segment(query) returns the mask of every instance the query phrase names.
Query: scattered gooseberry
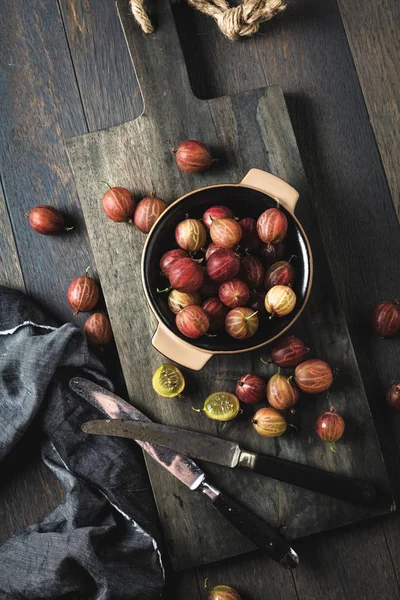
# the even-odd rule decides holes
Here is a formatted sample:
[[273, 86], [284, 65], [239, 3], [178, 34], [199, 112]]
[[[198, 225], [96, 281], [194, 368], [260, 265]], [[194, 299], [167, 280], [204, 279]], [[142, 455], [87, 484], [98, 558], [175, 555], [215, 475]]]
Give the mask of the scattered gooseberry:
[[252, 421], [254, 427], [257, 433], [265, 437], [277, 437], [281, 435], [286, 431], [287, 425], [285, 418], [280, 412], [272, 408], [260, 408], [255, 414]]

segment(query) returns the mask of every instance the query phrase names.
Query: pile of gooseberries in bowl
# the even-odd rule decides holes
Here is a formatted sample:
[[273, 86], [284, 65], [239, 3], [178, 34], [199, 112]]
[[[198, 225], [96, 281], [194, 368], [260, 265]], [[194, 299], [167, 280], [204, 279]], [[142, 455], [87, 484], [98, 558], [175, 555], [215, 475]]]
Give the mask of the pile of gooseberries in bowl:
[[160, 321], [182, 339], [201, 348], [215, 352], [245, 351], [266, 344], [287, 329], [300, 313], [305, 303], [311, 281], [310, 268], [311, 259], [304, 233], [296, 219], [274, 199], [261, 192], [243, 186], [223, 185], [197, 190], [175, 202], [162, 214], [150, 234], [144, 251], [142, 264], [144, 285], [149, 302]]

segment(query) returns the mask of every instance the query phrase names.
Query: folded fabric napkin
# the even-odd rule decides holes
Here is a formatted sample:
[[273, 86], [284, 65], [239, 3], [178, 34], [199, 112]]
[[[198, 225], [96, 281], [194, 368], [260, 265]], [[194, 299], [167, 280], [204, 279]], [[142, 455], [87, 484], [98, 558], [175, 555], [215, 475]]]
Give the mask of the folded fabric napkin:
[[81, 423], [100, 416], [97, 411], [69, 389], [68, 382], [73, 376], [84, 376], [111, 390], [102, 364], [88, 349], [85, 337], [71, 322], [59, 327], [32, 302], [20, 292], [0, 286], [0, 462], [19, 441], [30, 426], [40, 427], [46, 438], [42, 451], [44, 461], [66, 488], [66, 500], [41, 522], [12, 537], [0, 547], [0, 599], [22, 599], [149, 600], [160, 598], [164, 582], [164, 572], [160, 554], [156, 512], [147, 476], [141, 460], [139, 448], [125, 440], [84, 434], [81, 430]]

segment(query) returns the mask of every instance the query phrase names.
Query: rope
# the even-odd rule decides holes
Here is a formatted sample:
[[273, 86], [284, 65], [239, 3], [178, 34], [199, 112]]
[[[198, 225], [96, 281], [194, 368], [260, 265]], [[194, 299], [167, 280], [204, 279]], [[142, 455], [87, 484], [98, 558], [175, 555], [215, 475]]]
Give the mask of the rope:
[[130, 0], [130, 7], [133, 15], [137, 22], [140, 26], [144, 33], [149, 34], [153, 33], [154, 29], [150, 19], [146, 10], [144, 7], [144, 0]]
[[[235, 40], [242, 36], [251, 36], [258, 31], [260, 24], [271, 19], [285, 9], [284, 0], [243, 0], [243, 3], [237, 6], [231, 7], [226, 0], [188, 0], [189, 4], [198, 10], [214, 18], [223, 34], [231, 40]], [[137, 22], [145, 33], [152, 33], [154, 30], [150, 19], [144, 7], [144, 0], [130, 0], [130, 4], [132, 12]]]

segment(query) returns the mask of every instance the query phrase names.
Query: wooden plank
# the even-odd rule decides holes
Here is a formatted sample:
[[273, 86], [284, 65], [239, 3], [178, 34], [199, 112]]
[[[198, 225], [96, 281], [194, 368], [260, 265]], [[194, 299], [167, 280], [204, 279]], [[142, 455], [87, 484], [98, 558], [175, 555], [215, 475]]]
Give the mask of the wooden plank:
[[24, 285], [22, 273], [19, 261], [7, 208], [2, 187], [0, 183], [0, 221], [2, 225], [2, 229], [0, 239], [0, 284], [12, 288], [18, 289], [24, 292]]
[[204, 591], [198, 584], [195, 569], [189, 569], [189, 570], [176, 574], [169, 570], [164, 592], [165, 598], [173, 598], [176, 600], [204, 600]]
[[[86, 132], [86, 124], [70, 58], [64, 30], [56, 3], [37, 3], [34, 11], [22, 0], [11, 3], [1, 3], [0, 17], [8, 34], [7, 45], [2, 47], [2, 63], [8, 66], [3, 72], [0, 117], [2, 124], [0, 135], [0, 159], [2, 166], [2, 178], [27, 292], [48, 309], [61, 321], [71, 320], [72, 312], [66, 301], [66, 292], [70, 281], [83, 272], [88, 265], [95, 269], [63, 140], [64, 137]], [[36, 204], [50, 204], [62, 210], [76, 228], [68, 234], [57, 236], [41, 236], [29, 228], [25, 214]], [[80, 315], [76, 322], [81, 322], [86, 318]]]
[[340, 10], [369, 115], [385, 169], [398, 217], [400, 218], [400, 59], [400, 5], [398, 0], [385, 0], [379, 3], [369, 2], [365, 0], [337, 0]]
[[142, 110], [143, 104], [139, 88], [134, 73], [114, 3], [107, 0], [59, 0], [69, 45], [89, 131], [97, 130], [130, 120], [138, 116]]
[[296, 21], [305, 8], [303, 0], [297, 0], [288, 6], [285, 16], [268, 29], [268, 34], [256, 40], [268, 82], [280, 84], [285, 92], [294, 129], [312, 191], [313, 204], [327, 250], [336, 285], [344, 310], [376, 425], [381, 433], [380, 439], [392, 480], [397, 482], [398, 466], [393, 450], [396, 426], [388, 426], [388, 419], [382, 405], [385, 389], [398, 369], [398, 350], [396, 341], [383, 341], [370, 333], [368, 322], [372, 307], [381, 299], [398, 297], [400, 241], [399, 229], [391, 196], [349, 47], [336, 1], [316, 3], [308, 14], [308, 28], [299, 28]]
[[196, 568], [199, 589], [203, 590], [203, 599], [205, 595], [204, 588], [206, 584], [210, 588], [217, 585], [229, 585], [238, 591], [243, 600], [264, 600], [272, 597], [276, 600], [299, 600], [292, 574], [273, 562], [263, 553], [254, 553], [243, 557], [222, 561], [213, 565]]
[[[278, 173], [303, 192], [299, 213], [311, 238], [315, 253], [316, 282], [310, 306], [304, 321], [306, 339], [320, 356], [351, 371], [351, 379], [347, 376], [332, 390], [331, 401], [353, 420], [357, 434], [335, 457], [318, 443], [302, 444], [300, 437], [290, 441], [279, 440], [274, 444], [257, 437], [242, 421], [232, 424], [223, 434], [240, 438], [243, 445], [253, 449], [279, 453], [283, 456], [366, 478], [378, 478], [385, 487], [385, 476], [380, 453], [343, 315], [337, 301], [322, 243], [310, 206], [304, 174], [282, 94], [275, 88], [250, 92], [238, 97], [202, 102], [190, 95], [187, 73], [175, 35], [168, 3], [160, 3], [157, 7], [159, 26], [153, 40], [140, 35], [128, 14], [126, 2], [121, 2], [122, 17], [144, 96], [146, 112], [136, 121], [69, 141], [69, 149], [88, 228], [99, 269], [131, 400], [152, 418], [179, 425], [221, 434], [215, 424], [198, 419], [191, 409], [192, 404], [200, 404], [209, 391], [232, 384], [245, 371], [265, 372], [256, 354], [230, 357], [216, 356], [201, 376], [193, 376], [197, 389], [186, 403], [167, 403], [155, 397], [148, 384], [152, 370], [162, 359], [148, 347], [155, 324], [151, 316], [143, 322], [147, 309], [142, 290], [131, 282], [140, 280], [139, 258], [143, 244], [143, 236], [128, 225], [116, 225], [106, 220], [99, 209], [101, 195], [100, 174], [130, 188], [139, 195], [151, 189], [168, 201], [197, 186], [223, 181], [239, 181], [250, 167], [266, 168]], [[150, 473], [174, 566], [181, 568], [251, 549], [232, 529], [224, 526], [219, 516], [211, 511], [200, 498], [185, 489], [149, 460]], [[284, 532], [289, 537], [295, 537], [371, 515], [373, 511], [341, 506], [339, 502], [314, 497], [304, 492], [247, 474], [228, 472], [208, 464], [207, 469], [221, 484], [262, 516], [276, 525], [284, 523]], [[182, 175], [175, 167], [165, 139], [169, 138], [174, 143], [185, 137], [199, 137], [215, 147], [225, 148], [230, 162], [203, 175]], [[311, 433], [316, 414], [326, 406], [326, 400], [322, 397], [315, 403], [304, 404], [300, 415], [305, 433]], [[276, 498], [277, 489], [280, 501], [265, 502], [266, 497]], [[310, 506], [299, 514], [296, 506], [301, 505]], [[346, 393], [352, 396], [351, 406], [346, 400]], [[187, 536], [177, 535], [183, 529], [189, 532]], [[168, 86], [169, 81], [177, 82], [177, 86]]]
[[[355, 166], [347, 173], [346, 166], [348, 159], [352, 159], [355, 143], [351, 141], [349, 153], [344, 153], [338, 143], [338, 129], [346, 138], [343, 144], [346, 148], [353, 133], [352, 122], [342, 123], [346, 117], [345, 96], [349, 88], [347, 82], [349, 74], [354, 86], [358, 85], [351, 73], [350, 61], [340, 55], [341, 47], [345, 48], [345, 39], [332, 3], [314, 4], [293, 1], [292, 10], [264, 26], [262, 38], [257, 38], [257, 47], [271, 81], [284, 85], [285, 92], [293, 91], [292, 98], [286, 94], [308, 176], [314, 189], [318, 186], [320, 196], [334, 210], [338, 203], [345, 202], [348, 196], [357, 198], [358, 178], [354, 178]], [[254, 54], [252, 42], [230, 44], [218, 33], [211, 20], [181, 4], [173, 4], [193, 88], [196, 94], [203, 98], [207, 98], [263, 85], [264, 79], [255, 73], [257, 60]], [[300, 579], [301, 597], [310, 599], [349, 597], [343, 591], [348, 582], [355, 587], [365, 581], [375, 593], [376, 570], [369, 548], [379, 548], [380, 558], [383, 551], [384, 537], [379, 528], [367, 524], [329, 535], [327, 542], [317, 536], [297, 545], [300, 554], [309, 547], [315, 551], [305, 576]], [[397, 457], [400, 446], [393, 441], [399, 434], [398, 420], [394, 419], [381, 407], [384, 387], [390, 372], [396, 373], [395, 354], [391, 351], [389, 358], [383, 349], [388, 345], [378, 342], [371, 358], [363, 372], [364, 376], [372, 368], [371, 381], [378, 375], [380, 380], [370, 392], [370, 399], [375, 397], [379, 413], [385, 413], [383, 439], [388, 447], [387, 456]], [[399, 564], [398, 547], [399, 515], [384, 518], [384, 526], [394, 566]], [[322, 158], [333, 149], [332, 165], [340, 165], [341, 179], [334, 190], [321, 168]], [[332, 252], [339, 244], [347, 250], [347, 260], [357, 254], [353, 249], [354, 240], [341, 235], [340, 220], [332, 232]], [[360, 254], [364, 258], [352, 270], [352, 289], [357, 288], [358, 273], [368, 264], [375, 247], [375, 241], [369, 248], [363, 247]], [[383, 597], [398, 596], [393, 590], [392, 570], [389, 558], [386, 554], [381, 569], [388, 574], [388, 583], [381, 593]], [[318, 130], [311, 126], [314, 118], [313, 105], [308, 106], [303, 97], [318, 98], [318, 111], [325, 112], [318, 125]], [[330, 112], [338, 94], [343, 96], [342, 107], [331, 119]], [[368, 196], [366, 206], [376, 204], [376, 197], [381, 198], [381, 190], [374, 189]], [[361, 289], [372, 305], [376, 297], [368, 286]], [[341, 268], [335, 272], [336, 282], [346, 280], [346, 272]], [[391, 463], [392, 481], [400, 481], [394, 459]], [[393, 30], [379, 29], [379, 36], [390, 39]], [[379, 161], [369, 157], [372, 172], [380, 168]], [[327, 91], [326, 66], [330, 66], [329, 77], [334, 80]], [[364, 336], [357, 353], [363, 345], [371, 343], [369, 336]], [[325, 586], [315, 586], [322, 571]], [[317, 132], [325, 121], [324, 132], [314, 142]], [[344, 195], [339, 188], [344, 180], [348, 192]], [[390, 141], [397, 132], [398, 127], [386, 136]], [[380, 19], [385, 19], [387, 14], [379, 8]], [[385, 272], [386, 280], [383, 289], [390, 278], [390, 270]], [[368, 120], [363, 117], [364, 128], [368, 128]], [[344, 557], [337, 569], [337, 557]], [[392, 172], [391, 178], [398, 176], [398, 169]], [[243, 562], [235, 560], [234, 570]], [[353, 104], [352, 116], [359, 111]], [[325, 557], [330, 549], [329, 557], [321, 561], [320, 555]], [[280, 587], [270, 580], [274, 590]], [[374, 367], [379, 356], [380, 368]], [[387, 578], [379, 577], [382, 586]], [[360, 128], [360, 120], [356, 119], [356, 128]], [[390, 358], [382, 373], [385, 359]], [[324, 223], [324, 215], [321, 209], [321, 222]], [[315, 90], [310, 86], [316, 79]], [[255, 590], [250, 582], [247, 589]], [[356, 578], [348, 576], [357, 572]], [[331, 218], [326, 222], [332, 227]], [[343, 62], [347, 68], [343, 74]], [[360, 545], [359, 537], [365, 541]], [[318, 30], [322, 34], [316, 38]], [[386, 443], [389, 436], [391, 444]]]
[[[25, 437], [14, 451], [2, 462], [0, 471], [2, 484], [0, 488], [0, 543], [23, 527], [41, 519], [64, 498], [63, 488], [56, 478], [45, 466], [38, 455], [36, 442], [31, 435]], [[8, 287], [25, 291], [23, 277], [3, 192], [0, 185], [0, 219], [1, 225], [0, 248], [0, 284]], [[36, 450], [32, 460], [32, 447]], [[37, 437], [36, 431], [33, 437]]]
[[17, 447], [3, 462], [0, 470], [2, 481], [0, 489], [0, 543], [1, 543], [27, 526], [40, 521], [60, 503], [65, 500], [65, 491], [59, 480], [46, 466], [41, 459], [38, 446], [37, 431], [33, 435], [29, 435], [21, 441]]
[[[197, 92], [202, 89], [203, 97], [209, 97], [223, 92], [228, 93], [239, 90], [244, 90], [264, 84], [264, 79], [256, 75], [254, 79], [248, 75], [254, 64], [257, 71], [256, 58], [252, 50], [248, 53], [248, 42], [237, 44], [228, 43], [228, 48], [217, 43], [224, 38], [216, 29], [212, 37], [209, 30], [213, 28], [212, 20], [201, 16], [205, 23], [203, 31], [196, 22], [196, 27], [193, 32], [187, 20], [182, 22], [181, 34], [186, 35], [188, 48], [192, 47], [191, 53], [195, 58], [196, 69], [191, 72], [191, 79]], [[306, 6], [299, 7], [293, 25], [298, 27], [300, 37], [307, 38], [310, 20], [314, 8], [314, 4], [307, 13]], [[353, 561], [359, 561], [359, 546], [357, 542], [358, 533], [356, 529], [352, 535], [351, 544], [347, 544], [348, 556], [343, 572], [344, 576], [348, 579], [348, 574], [353, 572]], [[339, 574], [325, 561], [324, 566], [324, 575], [328, 573], [331, 584], [330, 596], [323, 589], [323, 595], [329, 599], [335, 597], [335, 583], [334, 576]], [[338, 542], [343, 532], [341, 532], [334, 536], [329, 536], [329, 545], [332, 549], [332, 555], [340, 553], [341, 548]], [[303, 160], [308, 168], [318, 159], [318, 152], [312, 153], [313, 145], [310, 145], [311, 152], [303, 153]], [[396, 516], [384, 520], [389, 523], [387, 529], [396, 535], [397, 528], [392, 523], [399, 523]], [[292, 79], [303, 66], [291, 56]], [[254, 581], [259, 581], [265, 568], [264, 564], [258, 563], [254, 575]], [[365, 566], [356, 571], [359, 580], [369, 576], [370, 570]], [[276, 60], [274, 48], [263, 51], [270, 64]], [[319, 141], [323, 148], [331, 146], [335, 139], [330, 135]], [[319, 69], [319, 50], [307, 62]], [[331, 202], [336, 202], [339, 198], [333, 198], [327, 181], [324, 191]], [[312, 596], [303, 579], [302, 589], [307, 600], [317, 596]], [[101, 35], [90, 52], [99, 51], [103, 43], [103, 38]], [[315, 557], [317, 557], [313, 567], [318, 575], [318, 541], [312, 540], [316, 545]], [[213, 62], [203, 59], [205, 48], [209, 50]], [[231, 569], [235, 570], [246, 558], [231, 563]], [[27, 510], [27, 502], [21, 498], [20, 511]], [[272, 22], [266, 26], [267, 34], [277, 26]], [[308, 134], [304, 127], [301, 141], [306, 143]], [[270, 590], [273, 595], [275, 588], [275, 581], [269, 580]], [[203, 47], [199, 53], [197, 44], [198, 39], [203, 41]], [[193, 591], [188, 585], [185, 589], [188, 593], [186, 597], [193, 595]], [[329, 105], [332, 99], [328, 95], [322, 100]], [[393, 550], [397, 550], [397, 539], [393, 537]], [[371, 536], [371, 547], [375, 547], [376, 538]], [[379, 386], [375, 397], [379, 398], [381, 394], [381, 387]], [[34, 488], [34, 484], [26, 492], [25, 499]], [[181, 10], [185, 3], [173, 6]], [[291, 42], [294, 36], [288, 36], [286, 42]], [[29, 37], [30, 28], [23, 33]], [[113, 52], [121, 50], [112, 45]], [[254, 594], [250, 581], [248, 589]], [[101, 83], [107, 87], [107, 79]], [[386, 563], [385, 574], [390, 567]], [[96, 109], [102, 111], [101, 103]], [[299, 23], [302, 14], [306, 17]], [[291, 108], [295, 107], [295, 103], [291, 102]], [[198, 13], [191, 11], [197, 18]], [[338, 69], [341, 61], [337, 61]], [[93, 99], [98, 98], [98, 93]]]
[[198, 98], [207, 99], [236, 94], [267, 85], [261, 62], [258, 55], [256, 37], [249, 38], [234, 43], [223, 35], [214, 20], [193, 8], [186, 2], [172, 2], [172, 8], [193, 92]]
[[383, 528], [388, 546], [389, 551], [392, 565], [393, 565], [395, 575], [397, 579], [398, 586], [400, 587], [400, 573], [398, 567], [400, 563], [400, 550], [398, 542], [400, 533], [400, 518], [398, 514], [390, 516], [384, 519], [383, 524]]
[[[394, 569], [390, 560], [387, 546], [381, 531], [382, 523], [375, 521], [343, 529], [339, 532], [332, 532], [299, 542], [297, 549], [304, 558], [302, 568], [297, 569], [293, 574], [299, 598], [304, 600], [315, 599], [338, 600], [360, 598], [364, 600], [391, 600], [399, 597], [400, 592], [396, 575], [399, 571], [396, 564]], [[391, 516], [385, 518], [392, 521]]]

